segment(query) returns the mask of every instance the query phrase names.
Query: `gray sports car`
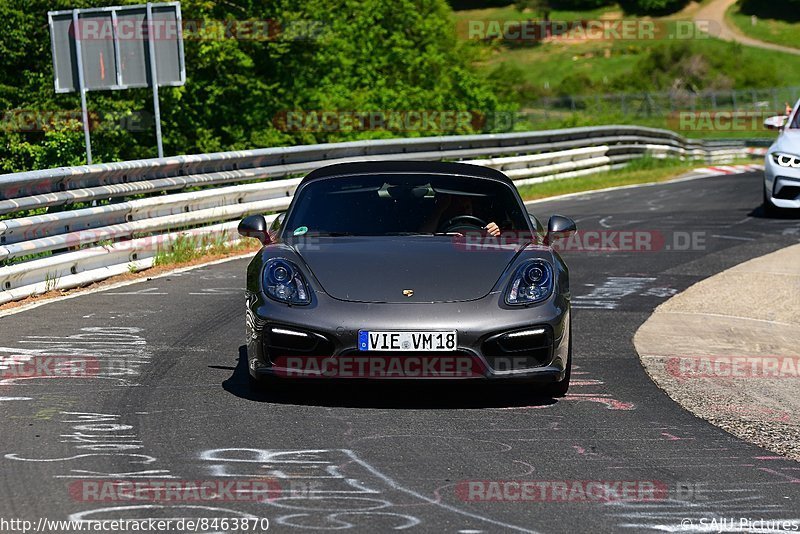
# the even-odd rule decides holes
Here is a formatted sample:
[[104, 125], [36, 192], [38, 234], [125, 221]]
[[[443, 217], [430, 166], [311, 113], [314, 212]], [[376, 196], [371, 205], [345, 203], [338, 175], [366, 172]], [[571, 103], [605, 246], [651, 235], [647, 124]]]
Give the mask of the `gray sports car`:
[[262, 215], [247, 216], [239, 225], [241, 235], [258, 238], [264, 245], [249, 264], [247, 276], [247, 336], [249, 373], [256, 383], [315, 378], [362, 379], [461, 379], [535, 381], [542, 395], [561, 396], [567, 392], [572, 364], [569, 278], [567, 266], [549, 244], [555, 235], [562, 239], [576, 230], [574, 221], [554, 214], [546, 231], [526, 209], [512, 181], [499, 171], [467, 164], [426, 162], [361, 162], [331, 165], [311, 172], [300, 183], [288, 211], [275, 219], [270, 226]]

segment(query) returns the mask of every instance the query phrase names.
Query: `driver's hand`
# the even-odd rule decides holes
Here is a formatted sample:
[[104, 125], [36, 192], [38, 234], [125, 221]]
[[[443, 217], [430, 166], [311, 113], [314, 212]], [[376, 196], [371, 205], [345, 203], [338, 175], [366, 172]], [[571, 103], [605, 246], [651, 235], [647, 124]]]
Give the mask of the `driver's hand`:
[[484, 228], [490, 236], [491, 236], [495, 237], [500, 236], [501, 232], [500, 229], [497, 224], [493, 222], [489, 222], [485, 228], [484, 226]]

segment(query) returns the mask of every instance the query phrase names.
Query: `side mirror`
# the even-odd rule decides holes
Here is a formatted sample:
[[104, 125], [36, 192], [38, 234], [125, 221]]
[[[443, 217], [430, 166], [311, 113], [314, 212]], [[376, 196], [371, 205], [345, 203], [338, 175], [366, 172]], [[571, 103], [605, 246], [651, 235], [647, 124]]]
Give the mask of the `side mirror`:
[[776, 130], [784, 127], [788, 118], [787, 116], [783, 115], [776, 116], [771, 116], [764, 120], [764, 128]]
[[567, 238], [577, 231], [576, 223], [572, 219], [559, 215], [552, 215], [548, 222], [547, 243], [551, 244], [554, 240], [562, 238]]
[[241, 221], [238, 226], [238, 232], [241, 236], [258, 239], [263, 245], [268, 245], [271, 241], [267, 228], [267, 223], [265, 217], [262, 215], [250, 215]]

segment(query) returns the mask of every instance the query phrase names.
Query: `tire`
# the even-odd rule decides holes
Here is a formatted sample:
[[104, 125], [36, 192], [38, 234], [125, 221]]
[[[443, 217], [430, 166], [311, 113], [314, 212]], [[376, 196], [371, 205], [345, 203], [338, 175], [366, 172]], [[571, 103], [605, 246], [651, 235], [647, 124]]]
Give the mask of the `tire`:
[[564, 376], [562, 380], [555, 383], [549, 384], [546, 386], [544, 391], [546, 395], [555, 398], [564, 397], [568, 391], [570, 383], [572, 363], [572, 335], [570, 331], [570, 338], [568, 352], [567, 362]]

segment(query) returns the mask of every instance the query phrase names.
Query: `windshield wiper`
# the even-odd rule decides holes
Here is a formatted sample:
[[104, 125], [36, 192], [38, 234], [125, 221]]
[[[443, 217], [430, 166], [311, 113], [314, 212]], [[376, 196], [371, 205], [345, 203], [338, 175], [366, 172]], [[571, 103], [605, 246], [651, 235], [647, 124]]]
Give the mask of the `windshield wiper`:
[[400, 231], [396, 232], [388, 232], [377, 234], [359, 234], [348, 232], [326, 232], [310, 233], [306, 235], [312, 235], [316, 237], [336, 237], [359, 236], [373, 236], [377, 237], [386, 236], [425, 236], [429, 237], [434, 236], [456, 236], [461, 234], [454, 232], [421, 232], [411, 231], [403, 232]]
[[316, 237], [339, 237], [353, 236], [358, 235], [350, 232], [349, 232], [320, 232], [312, 234]]
[[398, 231], [396, 232], [386, 232], [381, 235], [388, 236], [431, 236], [435, 234], [429, 232], [407, 231]]

